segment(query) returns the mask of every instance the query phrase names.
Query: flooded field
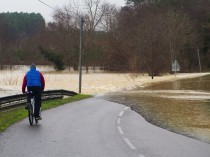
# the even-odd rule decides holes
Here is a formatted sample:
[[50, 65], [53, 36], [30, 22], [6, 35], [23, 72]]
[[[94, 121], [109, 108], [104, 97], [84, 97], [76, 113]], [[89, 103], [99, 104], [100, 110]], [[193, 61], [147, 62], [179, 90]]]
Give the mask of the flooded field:
[[144, 88], [139, 88], [136, 90], [113, 93], [108, 94], [102, 98], [117, 102], [119, 102], [131, 106], [131, 108], [141, 114], [145, 119], [151, 123], [169, 130], [178, 133], [209, 143], [210, 143], [210, 75], [191, 79], [186, 79], [168, 82], [162, 83], [156, 83]]
[[[159, 76], [152, 79], [147, 74], [143, 75], [138, 75], [136, 76], [130, 73], [111, 73], [103, 71], [97, 70], [91, 70], [87, 73], [83, 69], [82, 82], [82, 94], [100, 95], [104, 94], [108, 92], [113, 92], [132, 89], [136, 89], [137, 86], [145, 86], [152, 83], [170, 80], [174, 80], [174, 75], [169, 75]], [[62, 89], [78, 92], [79, 90], [79, 72], [72, 69], [67, 69], [63, 71], [55, 71], [52, 66], [46, 66], [38, 65], [36, 69], [43, 73], [46, 83], [45, 90], [49, 90]], [[24, 66], [15, 66], [12, 70], [8, 69], [2, 70], [0, 72], [0, 97], [11, 95], [19, 94], [21, 93], [21, 89], [23, 78], [26, 73], [31, 67], [22, 65]], [[177, 74], [177, 78], [182, 79], [187, 77], [188, 78], [199, 76], [207, 75], [207, 73], [183, 73], [178, 75]]]
[[[128, 73], [124, 74], [118, 73], [108, 73], [100, 71], [96, 72], [83, 73], [82, 88], [82, 93], [96, 95], [104, 98], [105, 99], [122, 103], [126, 105], [130, 105], [135, 110], [145, 117], [146, 120], [154, 124], [178, 133], [184, 134], [210, 143], [210, 76], [206, 73], [183, 73], [177, 74], [176, 79], [174, 75], [167, 75], [156, 77], [153, 79], [147, 75], [134, 76]], [[78, 72], [70, 71], [68, 70], [60, 72], [56, 72], [52, 67], [44, 66], [36, 66], [44, 75], [46, 83], [46, 86], [45, 90], [62, 89], [78, 92], [78, 83], [79, 77]], [[4, 70], [0, 71], [0, 97], [11, 95], [20, 94], [21, 92], [22, 80], [25, 74], [28, 70], [30, 66], [19, 66], [12, 70]], [[197, 78], [193, 77], [204, 76]], [[185, 79], [187, 78], [194, 78], [192, 79]]]

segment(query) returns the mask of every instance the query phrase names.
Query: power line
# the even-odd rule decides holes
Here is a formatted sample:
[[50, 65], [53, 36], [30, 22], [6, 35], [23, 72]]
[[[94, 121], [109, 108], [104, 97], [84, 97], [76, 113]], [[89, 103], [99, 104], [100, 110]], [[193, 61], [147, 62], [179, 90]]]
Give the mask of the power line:
[[[55, 8], [44, 2], [40, 0], [37, 0], [40, 2], [50, 8], [58, 12], [59, 13], [61, 13], [61, 11]], [[79, 16], [77, 12], [71, 11], [72, 12], [76, 14], [80, 17], [80, 14]], [[68, 18], [68, 16], [65, 17]]]
[[58, 12], [61, 12], [59, 10], [55, 8], [44, 2], [40, 0], [38, 0], [38, 1], [52, 9]]

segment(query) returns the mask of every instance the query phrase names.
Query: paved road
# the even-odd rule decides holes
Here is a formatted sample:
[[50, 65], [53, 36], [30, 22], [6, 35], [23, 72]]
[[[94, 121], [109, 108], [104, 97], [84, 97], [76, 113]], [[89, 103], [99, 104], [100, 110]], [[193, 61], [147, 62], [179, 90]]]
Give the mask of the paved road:
[[88, 99], [68, 104], [43, 112], [42, 113], [43, 120], [37, 125], [29, 126], [28, 119], [26, 119], [10, 127], [7, 131], [0, 135], [0, 157], [81, 157], [210, 157], [210, 144], [202, 142], [180, 135], [170, 132], [147, 123], [140, 115], [123, 105], [94, 98]]

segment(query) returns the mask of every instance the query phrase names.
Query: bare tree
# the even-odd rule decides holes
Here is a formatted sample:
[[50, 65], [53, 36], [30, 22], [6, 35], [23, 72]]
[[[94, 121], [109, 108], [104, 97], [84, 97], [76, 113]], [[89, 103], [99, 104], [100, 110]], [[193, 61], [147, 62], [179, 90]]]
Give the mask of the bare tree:
[[142, 5], [141, 8], [132, 7], [124, 7], [121, 12], [118, 27], [121, 33], [120, 35], [121, 41], [120, 45], [123, 49], [120, 53], [126, 55], [128, 59], [127, 65], [131, 71], [136, 72], [142, 72], [147, 71], [149, 75], [154, 76], [163, 73], [171, 71], [171, 63], [176, 59], [178, 59], [183, 67], [186, 67], [186, 64], [189, 64], [190, 53], [197, 47], [198, 47], [200, 38], [197, 32], [195, 27], [187, 14], [181, 11], [171, 10], [166, 9], [168, 8], [158, 8], [154, 6]]
[[[103, 35], [104, 17], [109, 15], [108, 12], [110, 12], [111, 8], [109, 4], [105, 3], [101, 0], [85, 0], [81, 10], [81, 6], [76, 4], [77, 3], [65, 5], [63, 8], [59, 8], [55, 10], [54, 16], [54, 20], [56, 24], [56, 31], [54, 31], [54, 35], [56, 35], [60, 42], [56, 44], [53, 40], [53, 44], [57, 46], [56, 48], [60, 53], [66, 56], [65, 58], [67, 63], [79, 57], [74, 56], [78, 53], [79, 40], [80, 18], [83, 17], [85, 18], [84, 49], [83, 58], [84, 58], [83, 62], [86, 68], [87, 73], [89, 66], [98, 64], [98, 59], [100, 55], [101, 51], [98, 45], [100, 45], [99, 42], [98, 37]], [[77, 61], [72, 61], [75, 62]]]
[[118, 16], [119, 11], [115, 5], [112, 5], [108, 3], [105, 3], [104, 5], [106, 9], [106, 12], [103, 18], [103, 20], [101, 24], [102, 26], [102, 30], [106, 31], [104, 32], [112, 31], [114, 33], [113, 31], [116, 30], [117, 26]]
[[[165, 40], [168, 47], [168, 51], [170, 55], [170, 63], [168, 63], [170, 66], [175, 59], [179, 59], [181, 61], [179, 62], [184, 62], [184, 60], [189, 60], [189, 57], [191, 56], [184, 55], [181, 53], [190, 54], [192, 50], [193, 51], [196, 50], [197, 47], [199, 47], [200, 41], [200, 37], [196, 30], [195, 26], [190, 19], [188, 15], [181, 11], [168, 10], [166, 13], [166, 17], [165, 20], [166, 24], [165, 31]], [[187, 57], [187, 59], [185, 58], [182, 57]]]
[[[94, 64], [94, 60], [96, 57], [97, 56], [102, 56], [102, 49], [98, 49], [95, 43], [98, 43], [98, 37], [101, 37], [104, 32], [104, 28], [105, 20], [107, 16], [111, 16], [111, 14], [109, 14], [111, 11], [111, 5], [101, 0], [85, 0], [84, 3], [84, 7], [85, 11], [83, 13], [85, 20], [85, 31], [84, 50], [84, 63], [86, 68], [86, 72], [88, 72], [89, 66], [92, 64]], [[96, 49], [98, 50], [96, 51], [95, 51]]]
[[86, 30], [90, 31], [90, 32], [98, 30], [96, 29], [100, 30], [101, 28], [101, 24], [103, 20], [103, 17], [107, 15], [108, 8], [107, 10], [108, 5], [101, 0], [85, 0], [85, 7], [86, 11], [85, 12], [85, 16]]

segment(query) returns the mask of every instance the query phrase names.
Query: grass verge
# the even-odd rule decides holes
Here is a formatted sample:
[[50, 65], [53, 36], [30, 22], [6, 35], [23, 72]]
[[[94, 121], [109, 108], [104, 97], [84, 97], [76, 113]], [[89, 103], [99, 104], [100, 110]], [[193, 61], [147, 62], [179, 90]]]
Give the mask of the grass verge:
[[[0, 112], [0, 133], [4, 131], [10, 126], [15, 123], [27, 117], [28, 115], [27, 111], [22, 107], [20, 108], [19, 108], [5, 112]], [[42, 104], [42, 110], [46, 110], [52, 108], [68, 103], [81, 100], [84, 99], [92, 97], [90, 95], [86, 95], [78, 94], [78, 95], [64, 99], [59, 99], [47, 101], [44, 101]]]

